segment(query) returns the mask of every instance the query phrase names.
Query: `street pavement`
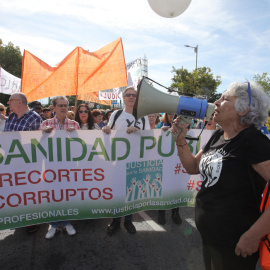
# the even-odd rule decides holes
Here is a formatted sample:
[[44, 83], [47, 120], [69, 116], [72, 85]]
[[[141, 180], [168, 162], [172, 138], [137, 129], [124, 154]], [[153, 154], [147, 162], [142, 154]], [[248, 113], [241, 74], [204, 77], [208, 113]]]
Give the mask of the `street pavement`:
[[[132, 218], [137, 229], [137, 233], [133, 235], [128, 234], [123, 225], [122, 220], [121, 228], [116, 234], [111, 236], [106, 233], [107, 227], [112, 219], [80, 220], [76, 220], [72, 222], [77, 232], [75, 236], [69, 236], [63, 232], [59, 232], [53, 239], [49, 240], [45, 239], [45, 235], [48, 229], [48, 224], [41, 224], [37, 232], [30, 235], [26, 235], [25, 228], [20, 228], [13, 230], [6, 230], [0, 231], [0, 269], [7, 270], [48, 270], [85, 270], [161, 270], [165, 269], [178, 270], [204, 270], [201, 252], [201, 241], [200, 236], [194, 224], [194, 208], [186, 207], [181, 207], [180, 212], [183, 221], [182, 225], [177, 225], [173, 223], [170, 214], [170, 210], [166, 211], [166, 217], [167, 221], [165, 225], [161, 226], [157, 225], [157, 211], [148, 211], [134, 214]], [[258, 265], [257, 270], [261, 269]]]

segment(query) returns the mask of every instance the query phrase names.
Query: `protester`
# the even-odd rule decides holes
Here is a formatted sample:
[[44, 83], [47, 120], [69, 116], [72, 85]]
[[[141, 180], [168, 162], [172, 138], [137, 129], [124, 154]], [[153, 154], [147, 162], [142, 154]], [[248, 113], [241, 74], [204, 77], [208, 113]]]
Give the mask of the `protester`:
[[68, 111], [67, 114], [67, 118], [71, 120], [75, 120], [75, 113], [72, 111]]
[[6, 108], [5, 107], [1, 102], [0, 104], [0, 132], [3, 131], [4, 131], [5, 124], [7, 117], [5, 115]]
[[68, 111], [71, 111], [75, 113], [75, 106], [69, 106]]
[[50, 108], [44, 108], [43, 111], [43, 120], [50, 119], [52, 118], [52, 116]]
[[29, 107], [37, 113], [42, 117], [43, 117], [43, 109], [41, 103], [38, 101], [34, 101], [30, 103], [29, 102]]
[[100, 124], [102, 120], [102, 116], [101, 112], [97, 109], [96, 109], [92, 111], [92, 115], [95, 123], [100, 126]]
[[[160, 122], [157, 124], [156, 129], [160, 129], [160, 128], [165, 131], [166, 131], [171, 127], [174, 116], [174, 114], [172, 113], [164, 113], [162, 117]], [[174, 222], [175, 223], [180, 225], [182, 222], [182, 220], [179, 214], [179, 207], [175, 208], [173, 208], [171, 212], [171, 216]], [[166, 223], [165, 210], [158, 210], [158, 223], [162, 225]]]
[[215, 130], [216, 128], [216, 124], [217, 124], [213, 119], [213, 115], [212, 115], [206, 125], [206, 130]]
[[[54, 108], [55, 113], [55, 117], [51, 119], [44, 120], [40, 127], [40, 130], [45, 131], [43, 132], [49, 133], [53, 130], [65, 130], [69, 132], [71, 132], [75, 130], [79, 130], [80, 128], [79, 124], [75, 121], [67, 118], [68, 106], [68, 99], [64, 96], [57, 96], [52, 99], [53, 110]], [[51, 222], [47, 233], [45, 237], [46, 239], [50, 239], [53, 238], [60, 228], [61, 225], [65, 231], [66, 231], [68, 235], [75, 235], [76, 233], [75, 229], [73, 227], [70, 222], [66, 220], [64, 221]]]
[[192, 119], [191, 118], [190, 129], [194, 129], [195, 127], [195, 123], [194, 119]]
[[112, 113], [113, 113], [113, 110], [107, 110], [104, 117], [105, 118], [104, 123], [106, 126], [108, 123], [110, 118]]
[[[136, 120], [132, 114], [137, 95], [137, 93], [134, 87], [127, 87], [123, 92], [123, 101], [126, 107], [122, 110], [117, 110], [113, 112], [110, 118], [108, 125], [101, 129], [107, 134], [111, 133], [111, 129], [120, 130], [125, 130], [129, 134], [130, 134], [139, 130], [150, 129], [148, 118], [146, 117]], [[132, 222], [132, 215], [126, 215], [125, 218], [124, 226], [128, 232], [132, 234], [136, 233], [136, 229]], [[113, 219], [112, 223], [108, 227], [108, 231], [107, 229], [108, 234], [113, 234], [120, 229], [120, 222], [121, 218], [119, 217]]]
[[77, 108], [76, 110], [75, 119], [79, 124], [81, 129], [84, 130], [91, 130], [95, 129], [100, 130], [100, 127], [95, 123], [89, 107], [85, 104], [80, 104]]
[[100, 123], [99, 124], [100, 129], [101, 128], [105, 126], [105, 121], [104, 123], [105, 119], [105, 116], [106, 112], [102, 109], [98, 110], [100, 111], [102, 118]]
[[[31, 131], [38, 130], [42, 121], [42, 118], [35, 112], [29, 109], [28, 104], [27, 98], [24, 93], [19, 92], [14, 94], [10, 97], [8, 102], [7, 102], [11, 111], [11, 113], [8, 117], [5, 124], [5, 128], [4, 131]], [[36, 231], [38, 227], [38, 225], [33, 225], [31, 226], [27, 226], [26, 228], [26, 232], [28, 233], [32, 233]]]
[[11, 113], [6, 121], [5, 128], [4, 132], [5, 131], [27, 131], [38, 130], [42, 121], [42, 118], [35, 112], [29, 109], [26, 96], [23, 93], [19, 92], [21, 93], [16, 93], [12, 95], [11, 96], [8, 102], [7, 102], [9, 106], [12, 113]]
[[[191, 175], [201, 173], [203, 180], [201, 188], [196, 197], [195, 216], [196, 225], [202, 237], [204, 262], [206, 270], [226, 269], [235, 270], [255, 270], [257, 262], [259, 242], [270, 230], [270, 207], [261, 216], [258, 205], [266, 182], [270, 180], [270, 140], [258, 130], [267, 119], [267, 113], [270, 107], [269, 97], [265, 94], [261, 86], [255, 83], [241, 83], [235, 82], [230, 85], [228, 90], [215, 102], [216, 108], [213, 120], [223, 127], [215, 132], [210, 139], [196, 156], [192, 156], [185, 137], [187, 131], [185, 125], [179, 125], [182, 131], [179, 136], [175, 139], [180, 159], [187, 172]], [[172, 133], [176, 134], [180, 116], [173, 125]]]
[[150, 129], [155, 129], [156, 125], [156, 121], [157, 115], [155, 114], [152, 114], [148, 115], [149, 125], [150, 123]]

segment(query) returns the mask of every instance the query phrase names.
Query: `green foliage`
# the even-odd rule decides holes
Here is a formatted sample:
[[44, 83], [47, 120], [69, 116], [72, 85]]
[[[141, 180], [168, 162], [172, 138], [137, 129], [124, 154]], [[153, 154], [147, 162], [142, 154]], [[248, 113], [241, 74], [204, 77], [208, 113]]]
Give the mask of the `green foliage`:
[[3, 69], [15, 76], [21, 78], [22, 60], [22, 55], [19, 47], [17, 45], [16, 47], [10, 42], [6, 45], [5, 46], [0, 38], [0, 64]]
[[263, 87], [265, 92], [270, 95], [270, 77], [268, 77], [266, 72], [261, 75], [257, 74], [258, 75], [254, 75], [253, 80], [255, 81]]
[[[0, 40], [0, 66], [8, 72], [13, 75], [17, 77], [21, 78], [22, 61], [22, 57], [20, 49], [18, 46], [14, 47], [13, 43], [9, 42], [6, 46], [3, 42], [1, 38]], [[0, 102], [7, 106], [7, 102], [9, 99], [10, 95], [0, 93]]]
[[220, 76], [213, 77], [215, 76], [211, 73], [211, 69], [207, 67], [201, 67], [194, 70], [190, 72], [186, 69], [177, 69], [173, 67], [172, 73], [175, 73], [172, 79], [173, 83], [171, 85], [171, 89], [177, 89], [179, 94], [190, 94], [205, 97], [209, 102], [213, 102], [219, 98], [221, 94], [216, 93], [216, 91], [221, 82]]

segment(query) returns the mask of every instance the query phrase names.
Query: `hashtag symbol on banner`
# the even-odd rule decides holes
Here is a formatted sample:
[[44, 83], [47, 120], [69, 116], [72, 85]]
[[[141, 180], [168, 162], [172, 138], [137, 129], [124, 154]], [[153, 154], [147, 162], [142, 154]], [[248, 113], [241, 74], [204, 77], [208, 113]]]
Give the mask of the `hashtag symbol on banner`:
[[178, 163], [175, 167], [175, 174], [179, 174], [181, 170], [181, 163]]
[[190, 180], [187, 186], [188, 188], [188, 190], [193, 190], [193, 189], [195, 186], [195, 180]]

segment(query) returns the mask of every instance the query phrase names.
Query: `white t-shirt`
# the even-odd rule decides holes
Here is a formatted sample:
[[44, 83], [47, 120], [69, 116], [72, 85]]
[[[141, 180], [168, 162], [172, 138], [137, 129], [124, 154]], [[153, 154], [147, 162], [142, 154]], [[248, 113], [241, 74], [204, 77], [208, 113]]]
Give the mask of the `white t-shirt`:
[[[126, 130], [129, 126], [133, 126], [141, 130], [143, 129], [143, 123], [141, 119], [136, 120], [134, 116], [130, 113], [127, 113], [124, 109], [117, 119], [113, 128], [113, 130]], [[112, 126], [117, 111], [114, 111], [111, 116], [109, 120], [108, 126]], [[150, 125], [149, 122], [148, 117], [144, 117], [145, 121], [145, 130], [150, 129]]]

